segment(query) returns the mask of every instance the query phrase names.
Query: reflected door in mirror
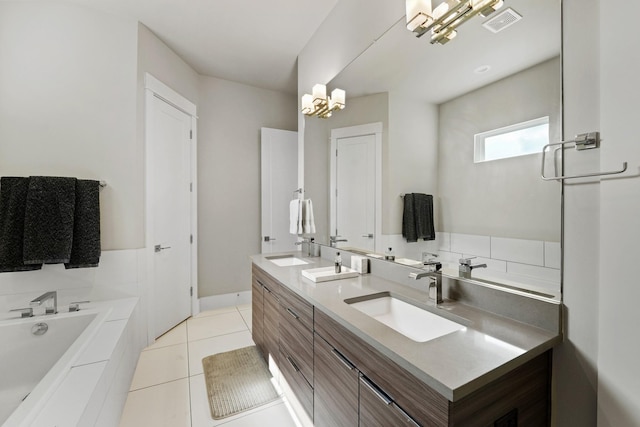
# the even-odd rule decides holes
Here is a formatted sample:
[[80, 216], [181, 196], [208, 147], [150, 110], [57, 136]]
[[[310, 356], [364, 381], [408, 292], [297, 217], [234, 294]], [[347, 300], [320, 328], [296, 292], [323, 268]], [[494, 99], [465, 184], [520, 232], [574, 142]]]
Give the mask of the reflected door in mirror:
[[335, 181], [339, 190], [335, 193], [336, 203], [335, 233], [348, 241], [343, 246], [355, 247], [374, 252], [375, 244], [374, 234], [375, 226], [375, 135], [370, 134], [336, 139], [336, 176]]

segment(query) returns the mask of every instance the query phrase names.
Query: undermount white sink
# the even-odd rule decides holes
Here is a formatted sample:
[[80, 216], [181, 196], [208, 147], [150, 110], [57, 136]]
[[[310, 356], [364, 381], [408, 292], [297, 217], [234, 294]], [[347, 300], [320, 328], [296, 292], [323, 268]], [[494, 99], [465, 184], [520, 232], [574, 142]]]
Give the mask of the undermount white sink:
[[309, 264], [309, 262], [303, 260], [292, 255], [279, 255], [275, 256], [266, 256], [265, 258], [273, 263], [278, 266], [284, 267], [285, 266], [291, 266]]
[[315, 282], [323, 282], [356, 277], [360, 274], [355, 270], [342, 266], [340, 273], [336, 273], [334, 265], [329, 267], [324, 267], [312, 269], [302, 270], [302, 275], [307, 278]]
[[360, 298], [355, 298], [344, 300], [347, 304], [393, 329], [416, 342], [425, 342], [466, 328], [465, 326], [437, 315], [394, 297], [386, 293]]
[[422, 267], [423, 263], [419, 261], [411, 259], [405, 258], [396, 258], [394, 262], [410, 266], [418, 266]]

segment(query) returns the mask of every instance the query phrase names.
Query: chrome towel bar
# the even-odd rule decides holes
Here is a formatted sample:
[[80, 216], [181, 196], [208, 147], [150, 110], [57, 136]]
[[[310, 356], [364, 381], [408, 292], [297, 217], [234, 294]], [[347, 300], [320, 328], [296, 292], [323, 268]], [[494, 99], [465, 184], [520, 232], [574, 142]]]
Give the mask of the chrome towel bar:
[[[622, 168], [618, 170], [603, 172], [598, 172], [574, 175], [568, 175], [548, 177], [544, 175], [545, 166], [546, 151], [548, 147], [559, 146], [563, 147], [565, 145], [573, 143], [577, 151], [589, 149], [598, 148], [600, 143], [599, 132], [591, 132], [577, 135], [574, 139], [545, 145], [542, 149], [541, 178], [546, 181], [572, 179], [620, 174], [626, 171], [628, 166], [627, 162], [623, 162]], [[555, 159], [555, 154], [558, 149], [554, 150], [554, 161]]]

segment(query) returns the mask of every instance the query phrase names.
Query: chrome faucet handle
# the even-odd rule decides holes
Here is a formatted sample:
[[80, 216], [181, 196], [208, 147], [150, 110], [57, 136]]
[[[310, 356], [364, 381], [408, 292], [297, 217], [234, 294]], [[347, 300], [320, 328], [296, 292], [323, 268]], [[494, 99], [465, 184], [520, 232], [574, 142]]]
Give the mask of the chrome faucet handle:
[[8, 312], [20, 312], [21, 314], [21, 318], [26, 318], [33, 317], [33, 308], [29, 307], [25, 308], [21, 308], [8, 310], [10, 311]]
[[83, 304], [90, 303], [89, 299], [84, 301], [80, 301], [72, 302], [69, 304], [69, 308], [68, 311], [71, 312], [75, 312], [80, 310], [80, 304]]
[[471, 260], [476, 258], [478, 258], [474, 256], [474, 257], [461, 258], [460, 257], [459, 262], [461, 265], [465, 265], [467, 266], [471, 265]]

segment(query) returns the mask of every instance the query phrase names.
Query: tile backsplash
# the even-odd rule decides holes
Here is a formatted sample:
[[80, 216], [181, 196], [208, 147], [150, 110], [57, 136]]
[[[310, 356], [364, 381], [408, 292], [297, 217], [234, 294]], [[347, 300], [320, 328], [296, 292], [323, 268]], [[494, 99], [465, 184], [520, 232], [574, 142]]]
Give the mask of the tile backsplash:
[[65, 269], [63, 264], [44, 265], [41, 270], [22, 272], [0, 273], [0, 318], [6, 318], [9, 309], [28, 307], [29, 301], [45, 292], [54, 290], [58, 292], [58, 305], [63, 306], [79, 299], [110, 299], [141, 295], [140, 289], [144, 278], [144, 249], [132, 249], [128, 250], [102, 251], [99, 267], [93, 268]]
[[438, 253], [438, 259], [450, 268], [457, 268], [461, 257], [474, 257], [474, 264], [487, 264], [487, 269], [483, 269], [479, 274], [494, 274], [500, 277], [512, 278], [517, 282], [532, 281], [536, 286], [556, 292], [560, 291], [561, 246], [559, 242], [554, 242], [443, 232], [437, 232], [435, 241], [421, 241], [414, 243], [408, 243], [399, 235], [382, 235], [383, 247], [393, 246], [397, 256], [421, 261], [423, 252]]

